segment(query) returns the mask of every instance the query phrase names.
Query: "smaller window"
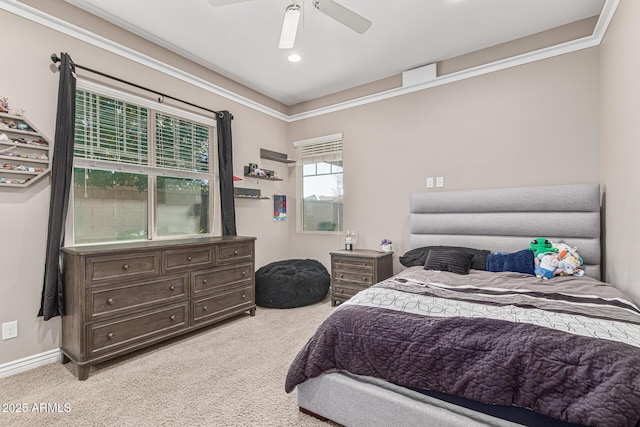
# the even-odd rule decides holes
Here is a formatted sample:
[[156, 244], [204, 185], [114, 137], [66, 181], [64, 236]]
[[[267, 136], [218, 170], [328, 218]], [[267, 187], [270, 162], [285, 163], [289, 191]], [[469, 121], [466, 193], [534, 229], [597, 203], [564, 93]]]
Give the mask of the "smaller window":
[[342, 153], [342, 134], [338, 134], [306, 141], [299, 141], [295, 143], [298, 167], [297, 182], [298, 189], [297, 224], [298, 231], [319, 232], [342, 232], [343, 216], [343, 176]]

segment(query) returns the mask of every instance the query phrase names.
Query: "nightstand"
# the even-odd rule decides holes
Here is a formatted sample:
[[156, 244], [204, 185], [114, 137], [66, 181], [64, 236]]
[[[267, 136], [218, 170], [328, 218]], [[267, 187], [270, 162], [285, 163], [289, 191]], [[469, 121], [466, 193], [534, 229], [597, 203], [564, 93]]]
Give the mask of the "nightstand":
[[331, 303], [333, 307], [339, 302], [345, 301], [360, 291], [369, 287], [378, 282], [393, 276], [392, 256], [393, 252], [383, 252], [372, 250], [355, 249], [350, 251], [342, 250], [331, 252]]

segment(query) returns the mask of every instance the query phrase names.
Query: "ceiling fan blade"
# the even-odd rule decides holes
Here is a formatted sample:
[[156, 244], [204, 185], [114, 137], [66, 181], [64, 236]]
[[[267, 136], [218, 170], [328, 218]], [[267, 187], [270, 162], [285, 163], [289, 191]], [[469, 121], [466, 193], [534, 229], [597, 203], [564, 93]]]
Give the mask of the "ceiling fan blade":
[[209, 4], [214, 7], [223, 6], [231, 4], [240, 3], [248, 1], [253, 1], [251, 0], [208, 0]]
[[332, 0], [313, 0], [313, 5], [316, 9], [355, 31], [360, 34], [364, 34], [369, 29], [372, 24], [372, 22], [358, 14]]

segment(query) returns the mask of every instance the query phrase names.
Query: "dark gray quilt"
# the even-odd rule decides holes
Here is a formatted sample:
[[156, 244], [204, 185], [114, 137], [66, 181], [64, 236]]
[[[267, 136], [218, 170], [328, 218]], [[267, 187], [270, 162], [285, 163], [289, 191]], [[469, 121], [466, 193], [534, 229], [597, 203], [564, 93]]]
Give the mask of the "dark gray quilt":
[[[291, 392], [297, 384], [326, 372], [342, 370], [360, 375], [376, 377], [404, 386], [438, 391], [490, 404], [511, 405], [529, 409], [563, 421], [593, 426], [640, 426], [640, 347], [626, 343], [563, 331], [527, 322], [515, 322], [483, 316], [434, 315], [422, 300], [414, 304], [413, 313], [397, 309], [402, 300], [396, 295], [406, 283], [396, 278], [362, 293], [363, 305], [343, 304], [329, 316], [293, 361], [286, 379], [286, 391]], [[522, 304], [509, 300], [503, 304], [494, 297], [487, 311], [500, 306], [508, 311], [518, 306], [534, 309], [528, 315], [537, 316], [538, 310], [530, 297], [525, 297]], [[413, 286], [418, 294], [430, 294], [429, 283]], [[598, 321], [608, 328], [609, 320], [604, 314]], [[469, 292], [466, 287], [459, 299], [467, 301]], [[577, 305], [571, 296], [565, 296], [569, 301], [568, 306]], [[580, 324], [583, 315], [579, 312], [574, 319]], [[442, 289], [436, 285], [435, 293], [441, 298]], [[549, 319], [559, 315], [549, 308]], [[553, 294], [552, 303], [557, 305], [558, 294]], [[390, 301], [388, 308], [382, 308], [386, 297]], [[375, 297], [383, 302], [374, 306]], [[638, 326], [625, 323], [623, 328]], [[521, 288], [513, 294], [523, 294]], [[450, 308], [445, 303], [444, 312]], [[630, 312], [626, 306], [621, 311]]]

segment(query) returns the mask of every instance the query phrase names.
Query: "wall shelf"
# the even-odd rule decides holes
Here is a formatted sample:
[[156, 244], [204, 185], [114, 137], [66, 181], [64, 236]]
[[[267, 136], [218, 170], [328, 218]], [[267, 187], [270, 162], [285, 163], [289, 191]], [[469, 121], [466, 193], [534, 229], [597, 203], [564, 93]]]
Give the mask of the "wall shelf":
[[274, 161], [284, 163], [295, 163], [295, 160], [288, 159], [286, 154], [266, 149], [260, 148], [260, 158]]
[[0, 113], [0, 187], [28, 187], [50, 172], [51, 143], [23, 116], [17, 116], [4, 113]]
[[242, 199], [248, 199], [263, 200], [267, 200], [271, 198], [264, 196], [258, 196], [240, 195], [234, 195], [235, 198]]
[[245, 174], [244, 176], [249, 178], [253, 178], [270, 181], [283, 181], [283, 179], [279, 178], [272, 178], [264, 176], [260, 176], [250, 175]]
[[234, 197], [244, 199], [269, 199], [269, 197], [261, 195], [261, 190], [257, 189], [238, 187], [234, 187]]

